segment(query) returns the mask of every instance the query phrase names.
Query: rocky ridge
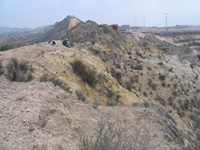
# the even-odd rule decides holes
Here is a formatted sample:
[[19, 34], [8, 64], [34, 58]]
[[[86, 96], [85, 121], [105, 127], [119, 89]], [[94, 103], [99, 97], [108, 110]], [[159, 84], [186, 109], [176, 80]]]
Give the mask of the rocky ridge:
[[[157, 46], [151, 42], [140, 40], [137, 41], [125, 36], [110, 26], [106, 25], [99, 25], [91, 21], [78, 24], [67, 31], [65, 35], [69, 38], [73, 45], [71, 49], [62, 46], [62, 41], [55, 41], [59, 46], [53, 46], [45, 42], [6, 51], [0, 57], [5, 68], [12, 57], [16, 58], [20, 61], [27, 59], [34, 69], [34, 81], [29, 83], [13, 83], [8, 81], [2, 76], [2, 89], [7, 89], [8, 85], [18, 87], [27, 85], [33, 93], [28, 98], [32, 99], [35, 93], [39, 94], [37, 97], [39, 103], [47, 102], [44, 105], [50, 108], [41, 108], [41, 113], [36, 114], [34, 118], [38, 118], [34, 121], [34, 127], [27, 130], [42, 131], [46, 131], [46, 133], [51, 133], [52, 128], [45, 130], [49, 123], [49, 115], [56, 113], [51, 108], [51, 104], [56, 105], [56, 109], [61, 110], [61, 114], [65, 114], [66, 109], [57, 105], [61, 99], [73, 104], [69, 108], [75, 109], [77, 112], [70, 110], [73, 119], [81, 114], [88, 113], [82, 119], [71, 133], [76, 135], [73, 140], [72, 144], [65, 145], [64, 139], [60, 140], [62, 147], [57, 146], [55, 141], [51, 141], [49, 136], [41, 134], [39, 140], [47, 138], [42, 142], [36, 142], [36, 145], [30, 145], [37, 149], [64, 149], [68, 146], [72, 149], [78, 149], [80, 142], [79, 137], [85, 127], [80, 125], [88, 123], [84, 118], [90, 118], [97, 117], [95, 123], [89, 124], [91, 129], [98, 128], [97, 125], [102, 117], [105, 121], [108, 114], [110, 121], [113, 116], [114, 122], [118, 122], [121, 129], [127, 130], [142, 131], [142, 136], [146, 133], [153, 141], [150, 140], [149, 148], [154, 149], [155, 145], [159, 149], [198, 149], [199, 141], [198, 142], [199, 129], [198, 125], [199, 101], [199, 79], [200, 69], [196, 66], [191, 67], [191, 65], [188, 61], [181, 62], [177, 56], [171, 56], [167, 55]], [[95, 84], [91, 85], [76, 74], [72, 64], [77, 61], [81, 61], [85, 68], [92, 70], [95, 76]], [[51, 83], [38, 83], [45, 74], [60, 80], [65, 84], [64, 91], [57, 87], [55, 88]], [[7, 104], [4, 99], [9, 99], [9, 89], [7, 90], [2, 90], [2, 101], [6, 108], [13, 104]], [[52, 136], [59, 134], [65, 138], [69, 135], [62, 133], [58, 128]], [[58, 120], [54, 125], [66, 131], [62, 125]], [[24, 143], [18, 149], [28, 149]], [[48, 94], [52, 94], [51, 90], [55, 91], [54, 96], [49, 98]], [[3, 119], [10, 116], [4, 116], [3, 112], [7, 109], [2, 108]], [[95, 130], [90, 130], [87, 134], [92, 135]], [[130, 119], [130, 126], [126, 124], [125, 115], [129, 123]], [[110, 112], [105, 115], [100, 113], [102, 111]], [[75, 132], [75, 129], [81, 129], [81, 132]], [[24, 100], [23, 96], [15, 99]], [[82, 92], [82, 99], [78, 98]], [[140, 112], [146, 115], [139, 116]], [[3, 125], [2, 131], [7, 126]], [[8, 143], [3, 143], [6, 148]], [[46, 100], [45, 97], [54, 101]], [[78, 99], [84, 101], [84, 103], [77, 100]], [[132, 125], [133, 121], [137, 125]], [[153, 133], [158, 131], [158, 135]], [[24, 92], [17, 91], [19, 94]], [[88, 110], [83, 109], [87, 106]], [[15, 121], [20, 120], [18, 117]], [[14, 100], [13, 105], [16, 105]], [[20, 135], [25, 134], [20, 132]], [[70, 116], [68, 114], [63, 116]], [[64, 122], [65, 128], [67, 126]], [[27, 96], [25, 95], [25, 101]], [[18, 110], [12, 112], [18, 112]]]

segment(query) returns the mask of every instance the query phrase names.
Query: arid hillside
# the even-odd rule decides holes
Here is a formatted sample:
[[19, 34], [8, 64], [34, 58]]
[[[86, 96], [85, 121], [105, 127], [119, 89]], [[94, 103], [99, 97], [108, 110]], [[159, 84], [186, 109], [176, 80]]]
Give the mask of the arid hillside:
[[[117, 106], [113, 107], [99, 106], [95, 109], [92, 104], [88, 104], [81, 102], [59, 87], [55, 87], [51, 82], [45, 83], [34, 82], [22, 83], [10, 82], [3, 76], [0, 77], [1, 97], [0, 105], [1, 103], [1, 116], [0, 120], [1, 124], [0, 133], [0, 148], [8, 150], [14, 149], [23, 150], [35, 149], [38, 150], [55, 150], [67, 149], [71, 150], [86, 149], [85, 141], [97, 138], [97, 134], [101, 139], [102, 145], [107, 145], [110, 149], [119, 144], [116, 149], [157, 149], [161, 149], [165, 150], [172, 149], [184, 149], [182, 135], [172, 117], [163, 109], [155, 105], [153, 105], [147, 108], [140, 103], [134, 106]], [[100, 136], [102, 128], [103, 132], [107, 132], [107, 135]], [[114, 140], [112, 136], [117, 133]], [[88, 141], [89, 146], [94, 145]], [[112, 141], [104, 141], [108, 139]]]
[[[123, 35], [113, 26], [103, 25], [99, 25], [91, 21], [79, 23], [66, 32], [66, 36], [71, 42], [72, 48], [63, 47], [61, 40], [56, 40], [57, 46], [53, 46], [46, 42], [36, 44], [6, 51], [0, 56], [0, 81], [1, 90], [0, 97], [1, 100], [0, 121], [2, 125], [0, 129], [1, 140], [2, 149], [87, 149], [87, 144], [90, 147], [97, 147], [110, 146], [109, 149], [116, 149], [117, 142], [119, 149], [146, 149], [181, 150], [190, 149], [195, 150], [199, 149], [200, 141], [200, 120], [199, 116], [200, 112], [200, 68], [196, 65], [192, 64], [188, 61], [180, 59], [179, 55], [169, 55], [146, 35], [142, 33], [134, 34], [132, 38]], [[181, 47], [176, 48], [177, 53]], [[25, 71], [22, 69], [29, 69]]]

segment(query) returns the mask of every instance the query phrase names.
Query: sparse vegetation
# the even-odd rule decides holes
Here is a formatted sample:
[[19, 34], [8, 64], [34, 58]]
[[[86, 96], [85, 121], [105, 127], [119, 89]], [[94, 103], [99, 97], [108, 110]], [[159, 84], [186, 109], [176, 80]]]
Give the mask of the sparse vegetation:
[[11, 81], [20, 82], [27, 82], [32, 80], [33, 79], [32, 72], [31, 73], [32, 69], [32, 68], [26, 61], [20, 62], [16, 59], [14, 58], [12, 58], [6, 67], [6, 74], [7, 78]]
[[[139, 150], [154, 149], [149, 143], [149, 134], [148, 134], [146, 129], [143, 129], [135, 130], [135, 134], [132, 135], [126, 132], [126, 130], [124, 130], [120, 129], [118, 125], [116, 123], [117, 121], [111, 123], [111, 122], [100, 121], [98, 125], [98, 129], [95, 134], [95, 136], [89, 136], [86, 134], [84, 134], [81, 138], [81, 142], [80, 149], [83, 150]], [[141, 133], [142, 131], [142, 135]]]
[[92, 86], [92, 87], [96, 85], [97, 82], [96, 75], [95, 71], [91, 70], [92, 69], [86, 68], [86, 67], [81, 61], [77, 60], [76, 60], [72, 63], [71, 64], [71, 65], [76, 75], [77, 74], [82, 80], [82, 81], [86, 82], [88, 85]]
[[107, 104], [105, 105], [110, 106], [115, 106], [121, 104], [119, 100], [121, 96], [122, 95], [115, 95], [115, 94], [112, 90], [108, 89], [107, 90], [107, 98], [108, 96]]
[[55, 77], [53, 77], [47, 74], [43, 74], [40, 78], [40, 82], [51, 82], [55, 85], [53, 86], [58, 86], [62, 88], [64, 90], [68, 92], [70, 92], [70, 87], [65, 83], [61, 80]]

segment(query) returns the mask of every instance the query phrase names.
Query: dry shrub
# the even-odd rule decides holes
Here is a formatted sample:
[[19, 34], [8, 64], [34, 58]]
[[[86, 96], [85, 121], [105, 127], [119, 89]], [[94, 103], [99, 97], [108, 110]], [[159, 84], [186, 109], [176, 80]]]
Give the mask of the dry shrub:
[[70, 92], [70, 88], [67, 84], [67, 83], [64, 82], [56, 77], [51, 76], [47, 74], [43, 74], [40, 78], [40, 82], [51, 82], [55, 85], [53, 86], [58, 86], [62, 88], [64, 90], [68, 92]]
[[80, 149], [83, 150], [142, 150], [153, 149], [150, 144], [149, 141], [150, 141], [150, 137], [147, 131], [147, 129], [143, 129], [135, 130], [135, 133], [133, 134], [132, 135], [127, 132], [127, 129], [120, 129], [116, 122], [108, 122], [102, 121], [100, 122], [99, 123], [98, 129], [96, 132], [95, 136], [91, 136], [91, 137], [87, 135], [83, 135], [81, 138], [81, 144]]
[[89, 85], [93, 87], [94, 86], [96, 85], [97, 81], [96, 76], [96, 72], [88, 68], [86, 68], [86, 67], [80, 60], [76, 60], [72, 63], [71, 64], [71, 65], [76, 75], [78, 75], [81, 79], [81, 80], [85, 82]]
[[7, 77], [10, 81], [21, 82], [27, 82], [32, 80], [33, 78], [32, 73], [33, 69], [32, 71], [32, 66], [29, 65], [28, 62], [24, 61], [20, 62], [16, 59], [14, 58], [12, 58], [6, 67], [6, 71], [7, 71], [6, 75]]
[[86, 101], [86, 97], [84, 92], [80, 90], [76, 90], [75, 92], [78, 98], [78, 100], [82, 100], [83, 102]]

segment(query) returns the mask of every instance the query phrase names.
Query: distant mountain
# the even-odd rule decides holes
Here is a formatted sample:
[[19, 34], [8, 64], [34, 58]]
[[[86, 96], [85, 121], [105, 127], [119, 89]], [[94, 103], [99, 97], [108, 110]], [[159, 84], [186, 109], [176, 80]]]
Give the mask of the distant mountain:
[[82, 21], [74, 16], [67, 16], [66, 18], [59, 22], [55, 23], [53, 28], [46, 33], [43, 40], [48, 40], [52, 39], [57, 40], [63, 39], [66, 35], [68, 30], [69, 30], [73, 27], [80, 23], [82, 23]]
[[56, 26], [58, 22], [57, 21], [54, 25], [50, 25], [37, 27], [33, 29], [29, 28], [13, 28], [0, 26], [0, 34], [12, 33], [19, 34], [23, 34], [21, 35], [25, 34], [38, 33], [44, 33], [50, 30]]
[[28, 28], [14, 28], [8, 27], [0, 26], [0, 34], [8, 33], [12, 33], [21, 32], [29, 31], [32, 29]]

